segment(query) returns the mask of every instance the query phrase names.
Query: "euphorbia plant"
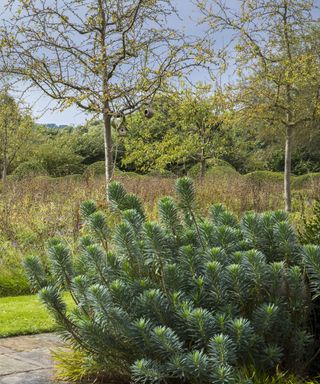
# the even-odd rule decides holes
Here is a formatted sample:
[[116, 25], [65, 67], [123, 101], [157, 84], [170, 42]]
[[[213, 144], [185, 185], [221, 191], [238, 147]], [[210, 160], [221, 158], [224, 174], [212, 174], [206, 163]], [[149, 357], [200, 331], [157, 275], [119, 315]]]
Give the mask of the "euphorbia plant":
[[[207, 218], [197, 215], [194, 185], [188, 177], [177, 180], [177, 201], [169, 197], [162, 198], [158, 203], [159, 222], [148, 221], [140, 200], [135, 195], [127, 194], [121, 184], [114, 182], [110, 184], [108, 193], [111, 207], [121, 219], [113, 231], [107, 226], [107, 218], [92, 201], [83, 202], [81, 212], [89, 233], [80, 240], [80, 255], [73, 256], [63, 240], [53, 239], [49, 244], [50, 275], [46, 274], [39, 260], [34, 257], [26, 259], [25, 265], [32, 287], [40, 290], [40, 297], [56, 318], [64, 338], [84, 356], [83, 365], [99, 366], [99, 377], [103, 372], [111, 381], [147, 383], [228, 383], [250, 382], [242, 374], [245, 368], [254, 366], [258, 370], [271, 372], [278, 366], [291, 371], [304, 370], [320, 342], [312, 334], [309, 319], [312, 304], [311, 291], [319, 292], [320, 248], [313, 246], [301, 246], [284, 212], [247, 213], [239, 220], [221, 205], [213, 205]], [[64, 290], [70, 291], [76, 307], [68, 312], [62, 296]]]

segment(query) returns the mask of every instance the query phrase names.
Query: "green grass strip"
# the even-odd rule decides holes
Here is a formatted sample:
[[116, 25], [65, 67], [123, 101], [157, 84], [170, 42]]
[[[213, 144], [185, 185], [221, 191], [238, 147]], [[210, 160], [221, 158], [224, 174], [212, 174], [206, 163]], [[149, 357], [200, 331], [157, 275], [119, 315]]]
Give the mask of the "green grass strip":
[[[40, 301], [37, 295], [29, 295], [27, 296], [6, 297], [0, 298], [0, 338], [3, 337], [18, 335], [33, 334], [53, 331], [57, 328], [53, 319]], [[69, 296], [66, 302], [70, 302]]]

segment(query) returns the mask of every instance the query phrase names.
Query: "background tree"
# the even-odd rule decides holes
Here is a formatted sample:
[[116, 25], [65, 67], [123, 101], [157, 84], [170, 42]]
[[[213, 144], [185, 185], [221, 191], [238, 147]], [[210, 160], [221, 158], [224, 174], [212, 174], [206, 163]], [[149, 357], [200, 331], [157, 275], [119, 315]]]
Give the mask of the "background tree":
[[201, 173], [203, 177], [206, 169], [206, 160], [213, 157], [220, 157], [227, 151], [229, 136], [222, 126], [225, 115], [222, 95], [218, 92], [214, 93], [209, 84], [199, 84], [194, 87], [184, 87], [177, 89], [171, 88], [154, 99], [155, 115], [152, 120], [146, 120], [141, 113], [134, 114], [128, 121], [128, 133], [124, 139], [124, 152], [123, 165], [134, 167], [144, 172], [152, 170], [168, 170], [180, 173], [186, 172], [187, 168], [195, 164], [200, 164]]
[[[238, 67], [239, 81], [234, 97], [237, 110], [241, 112], [246, 121], [262, 121], [265, 127], [273, 128], [270, 134], [284, 136], [285, 146], [284, 187], [285, 207], [287, 211], [291, 211], [291, 192], [290, 183], [293, 136], [299, 127], [303, 127], [315, 118], [318, 112], [320, 79], [319, 74], [319, 58], [310, 41], [310, 36], [314, 20], [312, 14], [314, 7], [314, 0], [279, 0], [275, 1], [263, 0], [252, 1], [242, 0], [237, 1], [234, 7], [228, 7], [224, 1], [218, 0], [198, 0], [198, 4], [205, 16], [204, 20], [210, 27], [211, 32], [216, 33], [222, 30], [225, 36], [229, 33], [230, 39], [227, 45], [228, 49], [237, 50], [236, 63]], [[306, 91], [311, 81], [313, 86]]]
[[173, 96], [173, 92], [167, 92], [158, 94], [154, 99], [153, 104], [155, 113], [153, 118], [147, 121], [141, 112], [134, 113], [127, 121], [128, 133], [122, 140], [124, 144], [124, 155], [121, 163], [128, 169], [144, 172], [169, 170], [170, 171], [176, 171], [182, 167], [183, 159], [188, 157], [192, 153], [194, 139], [186, 129], [179, 129], [176, 116], [179, 108], [179, 100]]
[[206, 169], [206, 160], [213, 157], [220, 157], [224, 151], [224, 146], [228, 139], [227, 135], [222, 128], [225, 112], [225, 107], [222, 94], [218, 91], [214, 92], [209, 84], [198, 84], [193, 88], [185, 88], [176, 93], [176, 96], [179, 100], [179, 107], [175, 116], [178, 128], [187, 132], [192, 136], [192, 148], [189, 155], [200, 165], [200, 176], [204, 177]]
[[103, 117], [104, 127], [104, 141], [106, 165], [106, 181], [110, 180], [113, 171], [111, 123], [112, 117], [132, 112], [149, 102], [167, 79], [180, 75], [182, 71], [193, 66], [195, 53], [186, 42], [185, 35], [167, 26], [167, 18], [172, 16], [176, 12], [170, 0], [137, 0], [133, 2], [124, 0], [42, 0], [30, 1], [10, 0], [8, 9], [11, 13], [1, 27], [1, 71], [14, 75], [23, 80], [31, 82], [31, 85], [39, 88], [47, 95], [58, 102], [60, 109], [74, 104], [83, 110]]
[[9, 94], [6, 90], [5, 90], [0, 93], [0, 155], [1, 173], [2, 181], [6, 182], [7, 175], [10, 167], [17, 158], [20, 155], [25, 152], [28, 145], [32, 139], [31, 134], [33, 130], [33, 122], [31, 116], [23, 112], [22, 112], [15, 100]]
[[89, 122], [83, 126], [76, 127], [72, 133], [73, 143], [73, 147], [76, 153], [83, 157], [84, 164], [90, 164], [104, 159], [104, 150], [103, 127], [103, 122], [98, 120], [93, 121]]

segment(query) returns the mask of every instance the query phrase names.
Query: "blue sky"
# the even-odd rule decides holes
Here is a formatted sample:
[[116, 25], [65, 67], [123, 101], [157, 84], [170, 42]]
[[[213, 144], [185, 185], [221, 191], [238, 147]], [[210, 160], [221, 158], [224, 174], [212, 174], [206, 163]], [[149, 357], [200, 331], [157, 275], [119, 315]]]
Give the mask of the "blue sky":
[[[76, 125], [84, 123], [88, 117], [78, 109], [75, 107], [68, 108], [67, 110], [61, 111], [55, 110], [55, 103], [45, 96], [39, 91], [34, 89], [29, 91], [24, 97], [24, 99], [32, 108], [35, 117], [39, 123], [73, 124]], [[184, 27], [188, 34], [196, 34], [200, 35], [204, 33], [204, 28], [198, 25], [197, 22], [201, 16], [199, 11], [195, 5], [194, 5], [192, 0], [174, 0], [173, 3], [178, 8], [181, 19], [179, 27]], [[192, 77], [193, 81], [203, 81], [208, 79], [208, 76], [205, 71], [201, 71], [199, 70], [194, 73]], [[0, 15], [3, 11], [4, 7], [4, 0], [0, 0]], [[21, 89], [24, 87], [21, 84]]]
[[[70, 124], [76, 125], [84, 123], [89, 117], [75, 107], [68, 108], [67, 110], [61, 111], [56, 110], [54, 102], [36, 90], [31, 90], [24, 97], [25, 101], [32, 107], [34, 115], [38, 122], [43, 123]], [[194, 4], [194, 0], [173, 0], [173, 3], [178, 9], [181, 19], [175, 27], [184, 28], [186, 32], [191, 35], [205, 35], [205, 27], [198, 24], [198, 22], [201, 17], [201, 13]], [[200, 81], [210, 81], [207, 72], [203, 70], [198, 70], [193, 73], [191, 78], [193, 82]], [[229, 37], [225, 33], [218, 36], [215, 46], [223, 45], [223, 38], [227, 39]], [[233, 78], [233, 69], [231, 67], [223, 78], [223, 81], [227, 81]], [[0, 0], [0, 18], [6, 16], [1, 14], [4, 8], [4, 5], [7, 0]], [[238, 4], [237, 0], [226, 0], [228, 5], [232, 7]], [[316, 7], [320, 7], [320, 0], [315, 0]], [[319, 8], [313, 12], [315, 12], [315, 16], [319, 17]], [[21, 85], [21, 90], [23, 89], [23, 85]]]

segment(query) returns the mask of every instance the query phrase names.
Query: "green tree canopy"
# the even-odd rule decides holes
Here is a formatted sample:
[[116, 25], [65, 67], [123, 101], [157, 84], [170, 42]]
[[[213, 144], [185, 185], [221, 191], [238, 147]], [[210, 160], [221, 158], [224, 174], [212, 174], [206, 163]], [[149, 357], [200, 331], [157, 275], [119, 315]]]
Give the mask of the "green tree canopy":
[[284, 190], [286, 211], [291, 209], [291, 194], [290, 183], [292, 152], [295, 132], [300, 128], [305, 127], [314, 120], [318, 113], [319, 107], [319, 91], [320, 87], [318, 38], [314, 31], [314, 18], [312, 12], [316, 3], [312, 0], [281, 0], [277, 1], [259, 0], [253, 2], [242, 0], [236, 3], [239, 7], [228, 7], [223, 0], [198, 0], [199, 6], [212, 33], [231, 31], [229, 40], [226, 45], [227, 51], [231, 47], [233, 56], [238, 70], [239, 80], [232, 95], [238, 112], [237, 116], [242, 118], [246, 123], [263, 122], [262, 126], [268, 131], [270, 136], [274, 135], [283, 138], [285, 145], [285, 167]]
[[178, 90], [171, 89], [155, 98], [153, 105], [156, 115], [150, 120], [146, 120], [141, 113], [134, 114], [128, 121], [128, 133], [124, 139], [125, 154], [123, 160], [124, 165], [134, 167], [145, 172], [153, 169], [162, 170], [168, 169], [172, 170], [192, 164], [198, 163], [202, 164], [204, 172], [206, 160], [212, 157], [221, 157], [226, 151], [225, 147], [229, 145], [230, 137], [223, 127], [223, 122], [226, 113], [223, 104], [223, 98], [220, 92], [213, 92], [210, 86], [199, 83], [195, 88], [185, 87]]

